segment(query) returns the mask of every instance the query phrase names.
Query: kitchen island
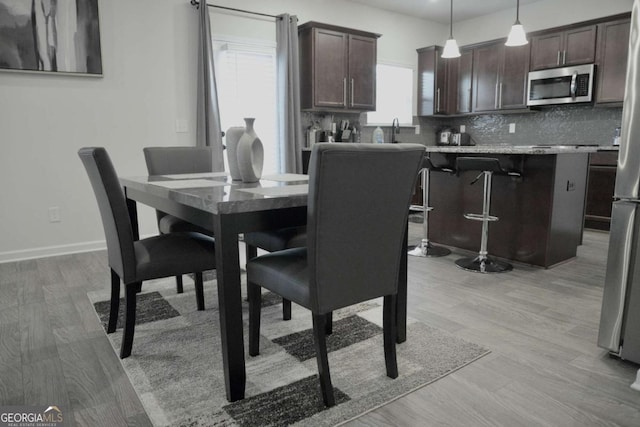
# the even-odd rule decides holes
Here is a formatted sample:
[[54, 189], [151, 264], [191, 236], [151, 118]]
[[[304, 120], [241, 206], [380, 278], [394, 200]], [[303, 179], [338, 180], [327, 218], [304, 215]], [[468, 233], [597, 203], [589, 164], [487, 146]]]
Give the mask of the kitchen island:
[[[490, 223], [488, 251], [491, 256], [547, 268], [575, 257], [582, 238], [589, 154], [606, 148], [591, 146], [527, 146], [479, 145], [458, 147], [448, 146], [427, 146], [427, 153], [436, 167], [455, 167], [455, 159], [460, 156], [497, 157], [504, 169], [518, 171], [521, 177], [494, 174], [492, 189], [491, 214], [499, 217], [499, 221]], [[429, 215], [430, 240], [440, 244], [476, 252], [480, 248], [481, 223], [464, 219], [463, 213], [481, 213], [483, 197], [482, 179], [470, 186], [479, 172], [465, 172], [458, 175], [438, 170], [431, 172], [430, 189], [430, 205], [435, 208]]]

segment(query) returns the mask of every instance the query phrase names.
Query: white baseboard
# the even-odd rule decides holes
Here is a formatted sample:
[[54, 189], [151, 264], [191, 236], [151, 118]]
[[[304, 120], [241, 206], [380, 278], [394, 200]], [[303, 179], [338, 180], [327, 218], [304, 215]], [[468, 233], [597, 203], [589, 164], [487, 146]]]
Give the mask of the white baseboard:
[[56, 256], [93, 251], [106, 249], [106, 242], [103, 240], [97, 241], [45, 247], [22, 250], [4, 252], [0, 252], [0, 263], [4, 263]]

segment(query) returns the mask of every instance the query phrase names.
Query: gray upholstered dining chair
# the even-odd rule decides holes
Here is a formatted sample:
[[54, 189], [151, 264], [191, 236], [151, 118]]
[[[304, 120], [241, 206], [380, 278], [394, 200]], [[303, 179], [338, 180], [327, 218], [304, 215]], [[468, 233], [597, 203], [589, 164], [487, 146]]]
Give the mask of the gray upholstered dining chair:
[[[305, 247], [307, 243], [306, 227], [290, 227], [281, 229], [244, 233], [244, 241], [246, 249], [246, 260], [248, 261], [257, 256], [257, 249], [259, 248], [269, 252], [274, 252], [286, 249], [301, 247]], [[282, 304], [282, 314], [283, 320], [291, 320], [291, 301], [283, 297]]]
[[410, 200], [424, 153], [424, 147], [416, 144], [383, 144], [315, 144], [311, 157], [307, 225], [307, 246], [270, 253], [248, 261], [247, 268], [249, 296], [249, 352], [253, 357], [259, 354], [261, 287], [266, 288], [312, 311], [314, 340], [321, 388], [324, 404], [329, 407], [335, 404], [328, 363], [325, 326], [327, 315], [337, 309], [375, 298], [383, 297], [383, 339], [387, 375], [394, 379], [398, 375], [395, 348], [397, 328], [395, 315], [399, 273]]
[[[203, 173], [212, 172], [212, 151], [211, 147], [177, 146], [173, 147], [145, 147], [143, 151], [149, 175], [161, 175], [195, 173]], [[193, 231], [212, 236], [213, 232], [156, 209], [159, 233], [164, 234], [175, 232], [182, 232]], [[176, 286], [178, 294], [183, 292], [183, 281], [181, 275], [176, 275]]]
[[[197, 147], [181, 146], [179, 147], [147, 147], [143, 149], [149, 175], [158, 175], [212, 172], [212, 151], [210, 147]], [[300, 228], [295, 227], [278, 230], [272, 230], [247, 233], [243, 236], [246, 247], [247, 260], [257, 255], [257, 248], [272, 252], [293, 247], [305, 246], [306, 242], [304, 227]], [[180, 231], [194, 231], [213, 236], [212, 232], [168, 214], [157, 210], [158, 229], [162, 234]], [[287, 320], [291, 319], [291, 302], [283, 299], [283, 319]], [[176, 276], [176, 285], [178, 294], [183, 292], [183, 285], [182, 276]]]
[[81, 148], [78, 153], [88, 174], [99, 208], [107, 243], [108, 263], [111, 270], [111, 289], [110, 310], [107, 333], [115, 332], [119, 309], [120, 281], [125, 285], [125, 325], [119, 358], [127, 358], [131, 353], [134, 334], [136, 311], [136, 294], [140, 292], [143, 281], [189, 273], [195, 273], [197, 309], [204, 310], [204, 298], [202, 272], [215, 268], [215, 248], [213, 239], [200, 233], [190, 232], [175, 232], [138, 240], [134, 239], [134, 232], [128, 212], [125, 196], [110, 158], [105, 149], [101, 147]]

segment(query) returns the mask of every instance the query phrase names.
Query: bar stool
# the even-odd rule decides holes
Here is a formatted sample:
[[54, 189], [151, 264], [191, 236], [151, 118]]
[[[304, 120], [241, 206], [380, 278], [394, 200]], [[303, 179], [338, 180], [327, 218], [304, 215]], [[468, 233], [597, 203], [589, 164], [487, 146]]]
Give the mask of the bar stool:
[[451, 252], [448, 248], [432, 245], [428, 238], [428, 212], [434, 209], [429, 206], [429, 176], [430, 170], [444, 170], [452, 173], [452, 169], [440, 168], [436, 168], [427, 156], [424, 156], [421, 170], [420, 170], [422, 182], [422, 191], [423, 201], [422, 206], [414, 205], [410, 206], [412, 210], [418, 210], [423, 212], [423, 237], [420, 243], [412, 249], [408, 251], [408, 255], [420, 257], [438, 257], [445, 256], [451, 253]]
[[481, 246], [477, 257], [462, 258], [455, 261], [456, 265], [465, 270], [483, 273], [498, 273], [512, 270], [512, 265], [508, 263], [496, 260], [488, 256], [487, 248], [488, 242], [488, 231], [490, 222], [498, 221], [499, 218], [490, 214], [490, 209], [492, 178], [493, 174], [496, 173], [512, 176], [521, 176], [520, 172], [512, 171], [508, 171], [502, 168], [497, 158], [475, 157], [458, 157], [456, 161], [456, 168], [458, 172], [469, 171], [478, 171], [482, 172], [470, 183], [472, 185], [479, 180], [482, 175], [484, 178], [483, 213], [479, 214], [465, 213], [464, 218], [482, 222]]

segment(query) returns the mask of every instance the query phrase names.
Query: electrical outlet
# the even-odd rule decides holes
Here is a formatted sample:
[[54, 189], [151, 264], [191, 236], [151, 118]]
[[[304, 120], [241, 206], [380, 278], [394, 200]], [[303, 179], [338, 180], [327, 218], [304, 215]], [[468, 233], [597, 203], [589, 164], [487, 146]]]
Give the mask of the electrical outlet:
[[460, 133], [465, 133], [466, 131], [466, 126], [464, 125], [460, 125]]
[[185, 119], [176, 119], [175, 125], [175, 129], [176, 133], [187, 133], [188, 131], [188, 127], [187, 120]]
[[515, 133], [516, 125], [515, 123], [510, 123], [509, 126], [509, 133]]
[[415, 134], [418, 135], [420, 134], [420, 125], [416, 125], [415, 128]]
[[574, 181], [568, 180], [567, 183], [567, 191], [575, 191], [576, 187], [576, 185]]
[[49, 207], [48, 210], [49, 222], [53, 223], [60, 222], [61, 222], [60, 212], [60, 208], [58, 207]]

